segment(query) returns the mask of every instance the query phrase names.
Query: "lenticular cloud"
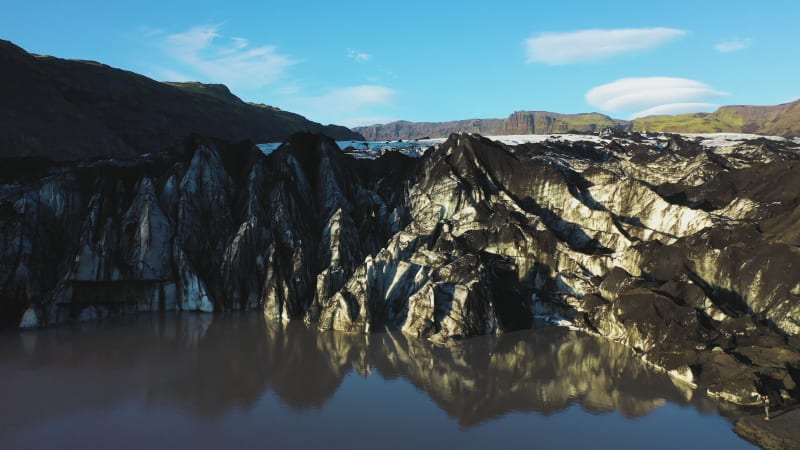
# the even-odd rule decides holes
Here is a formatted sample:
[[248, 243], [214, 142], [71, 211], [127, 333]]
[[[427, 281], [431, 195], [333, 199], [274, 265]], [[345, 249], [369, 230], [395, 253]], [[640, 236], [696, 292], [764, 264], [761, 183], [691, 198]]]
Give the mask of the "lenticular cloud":
[[655, 114], [672, 114], [712, 109], [717, 106], [708, 101], [728, 95], [727, 93], [719, 91], [702, 82], [684, 78], [662, 77], [647, 77], [643, 78], [623, 78], [610, 83], [593, 88], [586, 93], [586, 102], [602, 110], [616, 112], [633, 112], [631, 117], [639, 117]]
[[685, 34], [684, 30], [662, 27], [652, 28], [634, 28], [603, 30], [593, 29], [562, 33], [543, 33], [524, 41], [528, 63], [535, 62], [556, 65], [600, 60], [618, 55], [657, 47]]

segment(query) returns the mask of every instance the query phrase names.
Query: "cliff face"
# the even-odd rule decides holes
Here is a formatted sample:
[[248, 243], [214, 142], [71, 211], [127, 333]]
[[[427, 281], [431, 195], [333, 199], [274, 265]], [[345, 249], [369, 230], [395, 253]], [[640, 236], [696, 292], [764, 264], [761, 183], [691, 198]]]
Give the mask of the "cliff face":
[[632, 134], [572, 143], [560, 140], [510, 147], [473, 135], [455, 135], [416, 160], [390, 151], [376, 160], [355, 159], [341, 152], [330, 138], [300, 133], [267, 157], [249, 143], [232, 146], [213, 141], [189, 142], [184, 150], [123, 161], [115, 160], [49, 167], [23, 177], [24, 169], [0, 188], [0, 281], [3, 302], [0, 317], [14, 325], [41, 326], [71, 319], [89, 320], [120, 312], [163, 310], [217, 311], [255, 309], [274, 319], [302, 319], [321, 328], [360, 333], [389, 329], [436, 342], [530, 327], [534, 315], [562, 321], [627, 345], [649, 362], [724, 399], [739, 404], [757, 404], [764, 393], [776, 402], [797, 400], [800, 364], [800, 246], [800, 178], [800, 158], [793, 142], [760, 139], [724, 146], [672, 136], [648, 137]]
[[161, 83], [131, 72], [115, 69], [96, 62], [68, 60], [31, 55], [8, 41], [0, 41], [0, 125], [0, 157], [42, 156], [57, 160], [73, 160], [98, 157], [125, 157], [156, 151], [180, 143], [184, 137], [196, 132], [233, 141], [249, 139], [259, 142], [279, 142], [298, 131], [321, 132], [339, 139], [361, 139], [359, 135], [344, 127], [320, 125], [296, 114], [261, 105], [254, 105], [243, 102], [222, 85], [205, 85], [198, 83]]
[[593, 132], [602, 130], [609, 127], [624, 129], [628, 127], [628, 122], [614, 119], [597, 113], [579, 114], [562, 114], [538, 111], [519, 111], [512, 114], [507, 119], [475, 119], [447, 122], [414, 122], [400, 121], [387, 124], [353, 128], [368, 140], [378, 141], [382, 140], [417, 139], [425, 137], [436, 138], [446, 137], [453, 133], [475, 133], [485, 135], [541, 134], [564, 133], [571, 131], [586, 132]]
[[164, 310], [230, 310], [264, 308], [277, 318], [302, 318], [317, 297], [326, 297], [336, 290], [368, 253], [374, 253], [406, 220], [402, 182], [419, 161], [395, 154], [378, 160], [354, 160], [342, 153], [331, 139], [316, 135], [298, 135], [267, 158], [252, 144], [233, 145], [187, 142], [188, 148], [169, 154], [155, 154], [124, 161], [110, 160], [54, 167], [46, 177], [30, 182], [4, 184], [2, 226], [3, 242], [2, 273], [4, 321], [19, 315], [29, 302], [35, 306], [22, 318], [23, 324], [59, 322], [69, 317], [93, 318], [115, 311]]

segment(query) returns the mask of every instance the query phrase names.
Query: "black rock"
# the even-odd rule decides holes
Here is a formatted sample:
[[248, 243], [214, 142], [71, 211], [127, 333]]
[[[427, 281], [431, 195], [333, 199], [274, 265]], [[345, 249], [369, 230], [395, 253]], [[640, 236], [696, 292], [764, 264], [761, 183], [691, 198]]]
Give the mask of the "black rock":
[[798, 156], [788, 141], [742, 142], [724, 150], [677, 136], [614, 136], [572, 143], [565, 140], [511, 147], [474, 135], [456, 134], [416, 159], [391, 151], [374, 160], [351, 158], [323, 135], [300, 133], [266, 157], [249, 141], [234, 145], [194, 137], [178, 150], [130, 159], [56, 165], [15, 161], [21, 171], [0, 187], [0, 317], [8, 325], [43, 326], [71, 319], [92, 319], [116, 313], [157, 310], [259, 310], [270, 318], [302, 319], [320, 328], [362, 333], [391, 328], [436, 343], [530, 327], [534, 314], [561, 321], [627, 345], [649, 362], [715, 396], [737, 404], [756, 405], [764, 394], [787, 404], [799, 399], [800, 267], [797, 172]]

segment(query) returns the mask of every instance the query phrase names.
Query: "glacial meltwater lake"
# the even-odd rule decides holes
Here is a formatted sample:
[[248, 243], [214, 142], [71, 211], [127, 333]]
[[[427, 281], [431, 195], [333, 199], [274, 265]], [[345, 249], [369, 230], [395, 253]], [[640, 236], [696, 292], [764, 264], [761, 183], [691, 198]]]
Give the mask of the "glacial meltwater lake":
[[544, 328], [494, 337], [471, 338], [443, 347], [395, 333], [353, 335], [308, 329], [301, 323], [275, 324], [254, 313], [233, 315], [186, 314], [144, 315], [93, 324], [69, 324], [37, 331], [8, 331], [0, 334], [0, 449], [218, 449], [229, 448], [372, 449], [379, 448], [530, 449], [737, 449], [754, 447], [737, 437], [716, 403], [643, 364], [626, 348], [603, 339], [562, 328]]

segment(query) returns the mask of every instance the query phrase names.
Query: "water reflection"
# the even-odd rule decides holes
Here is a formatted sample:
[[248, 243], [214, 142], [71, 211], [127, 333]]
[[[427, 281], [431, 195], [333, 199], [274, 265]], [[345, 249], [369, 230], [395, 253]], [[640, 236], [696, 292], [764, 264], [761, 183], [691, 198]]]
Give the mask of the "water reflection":
[[535, 411], [547, 416], [577, 403], [585, 410], [598, 413], [617, 410], [627, 417], [642, 417], [667, 402], [694, 406], [702, 411], [716, 412], [715, 404], [643, 364], [628, 349], [595, 337], [557, 328], [470, 339], [444, 347], [396, 334], [352, 335], [335, 332], [318, 333], [297, 322], [286, 325], [264, 321], [259, 315], [221, 316], [201, 315], [152, 315], [121, 323], [58, 328], [0, 336], [0, 396], [5, 402], [0, 435], [58, 415], [110, 407], [132, 397], [144, 399], [148, 408], [166, 405], [200, 417], [217, 417], [233, 409], [250, 410], [269, 390], [294, 411], [321, 408], [333, 397], [347, 374], [354, 372], [364, 377], [377, 374], [386, 379], [403, 378], [428, 395], [442, 409], [466, 428], [515, 411]]

